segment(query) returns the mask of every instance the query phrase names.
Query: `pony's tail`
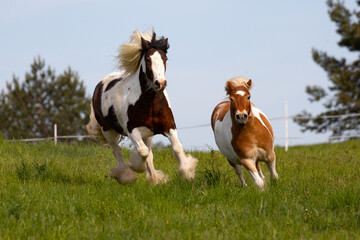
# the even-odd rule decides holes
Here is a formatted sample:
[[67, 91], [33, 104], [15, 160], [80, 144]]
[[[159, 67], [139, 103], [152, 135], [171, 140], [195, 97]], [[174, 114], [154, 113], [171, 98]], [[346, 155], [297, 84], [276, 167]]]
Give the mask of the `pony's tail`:
[[101, 141], [103, 145], [107, 143], [103, 134], [100, 126], [97, 121], [95, 117], [92, 102], [90, 105], [91, 112], [90, 115], [90, 120], [88, 124], [86, 126], [87, 132], [95, 138]]

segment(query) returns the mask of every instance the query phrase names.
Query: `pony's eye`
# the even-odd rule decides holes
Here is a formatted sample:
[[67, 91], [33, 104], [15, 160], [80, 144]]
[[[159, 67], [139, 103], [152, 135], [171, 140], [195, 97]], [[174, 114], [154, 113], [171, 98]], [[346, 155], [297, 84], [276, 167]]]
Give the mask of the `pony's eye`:
[[150, 63], [150, 58], [146, 58], [145, 61], [148, 63]]
[[246, 99], [250, 100], [250, 96]]

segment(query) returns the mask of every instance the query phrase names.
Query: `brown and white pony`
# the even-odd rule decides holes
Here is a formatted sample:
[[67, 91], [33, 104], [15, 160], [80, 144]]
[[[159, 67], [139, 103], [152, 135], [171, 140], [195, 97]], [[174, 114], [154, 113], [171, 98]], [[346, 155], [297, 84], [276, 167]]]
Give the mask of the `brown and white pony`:
[[264, 176], [262, 173], [259, 162], [264, 161], [267, 165], [272, 179], [277, 179], [278, 175], [275, 169], [275, 157], [273, 139], [273, 131], [269, 121], [263, 112], [250, 102], [250, 90], [253, 86], [252, 81], [242, 77], [238, 77], [227, 81], [225, 88], [226, 92], [230, 99], [219, 103], [215, 108], [212, 114], [211, 123], [215, 138], [216, 143], [223, 155], [225, 156], [239, 178], [243, 186], [247, 186], [243, 177], [241, 165], [243, 165], [254, 180], [256, 185], [261, 188], [264, 186]]
[[[142, 32], [136, 30], [130, 38], [130, 42], [121, 45], [118, 56], [119, 66], [124, 71], [110, 73], [98, 83], [94, 91], [91, 107], [90, 121], [87, 127], [88, 133], [109, 144], [118, 162], [117, 166], [110, 171], [110, 176], [114, 178], [120, 183], [134, 182], [138, 178], [134, 172], [146, 172], [146, 179], [152, 183], [161, 183], [168, 181], [168, 176], [159, 170], [155, 169], [153, 163], [153, 154], [151, 150], [153, 135], [161, 134], [167, 137], [170, 141], [179, 165], [178, 174], [188, 179], [194, 179], [197, 160], [190, 155], [186, 155], [178, 138], [176, 127], [167, 92], [165, 88], [167, 84], [165, 76], [168, 45], [168, 38], [157, 38], [154, 31]], [[128, 136], [134, 147], [130, 154], [129, 165], [124, 162], [121, 148], [117, 145], [123, 136]]]

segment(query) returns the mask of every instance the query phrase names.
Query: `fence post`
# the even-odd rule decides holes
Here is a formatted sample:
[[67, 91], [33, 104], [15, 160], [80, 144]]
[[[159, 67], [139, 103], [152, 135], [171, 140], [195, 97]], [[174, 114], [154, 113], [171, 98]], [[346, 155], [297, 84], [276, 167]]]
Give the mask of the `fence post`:
[[285, 150], [287, 153], [288, 149], [288, 103], [286, 99], [285, 101]]
[[54, 143], [57, 144], [57, 124], [54, 124]]

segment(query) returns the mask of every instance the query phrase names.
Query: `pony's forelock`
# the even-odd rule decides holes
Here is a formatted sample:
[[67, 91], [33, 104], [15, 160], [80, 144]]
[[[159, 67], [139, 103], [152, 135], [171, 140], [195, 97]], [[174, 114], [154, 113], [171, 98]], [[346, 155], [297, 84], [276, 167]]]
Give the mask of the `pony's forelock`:
[[230, 94], [232, 90], [232, 88], [234, 88], [242, 86], [246, 87], [249, 90], [251, 90], [253, 86], [252, 80], [249, 85], [249, 80], [251, 79], [248, 79], [244, 77], [235, 77], [227, 81], [225, 86], [225, 90], [227, 94]]
[[150, 43], [150, 47], [154, 47], [162, 50], [166, 53], [169, 47], [168, 43], [164, 48], [163, 44], [166, 39], [162, 36], [160, 39], [156, 38], [156, 35], [153, 29], [152, 29], [142, 32], [136, 29], [130, 37], [130, 42], [122, 44], [119, 48], [118, 52], [119, 52], [116, 58], [118, 62], [118, 68], [124, 70], [126, 75], [132, 74], [136, 72], [144, 52], [149, 49], [144, 49], [144, 45], [143, 47], [141, 38]]

